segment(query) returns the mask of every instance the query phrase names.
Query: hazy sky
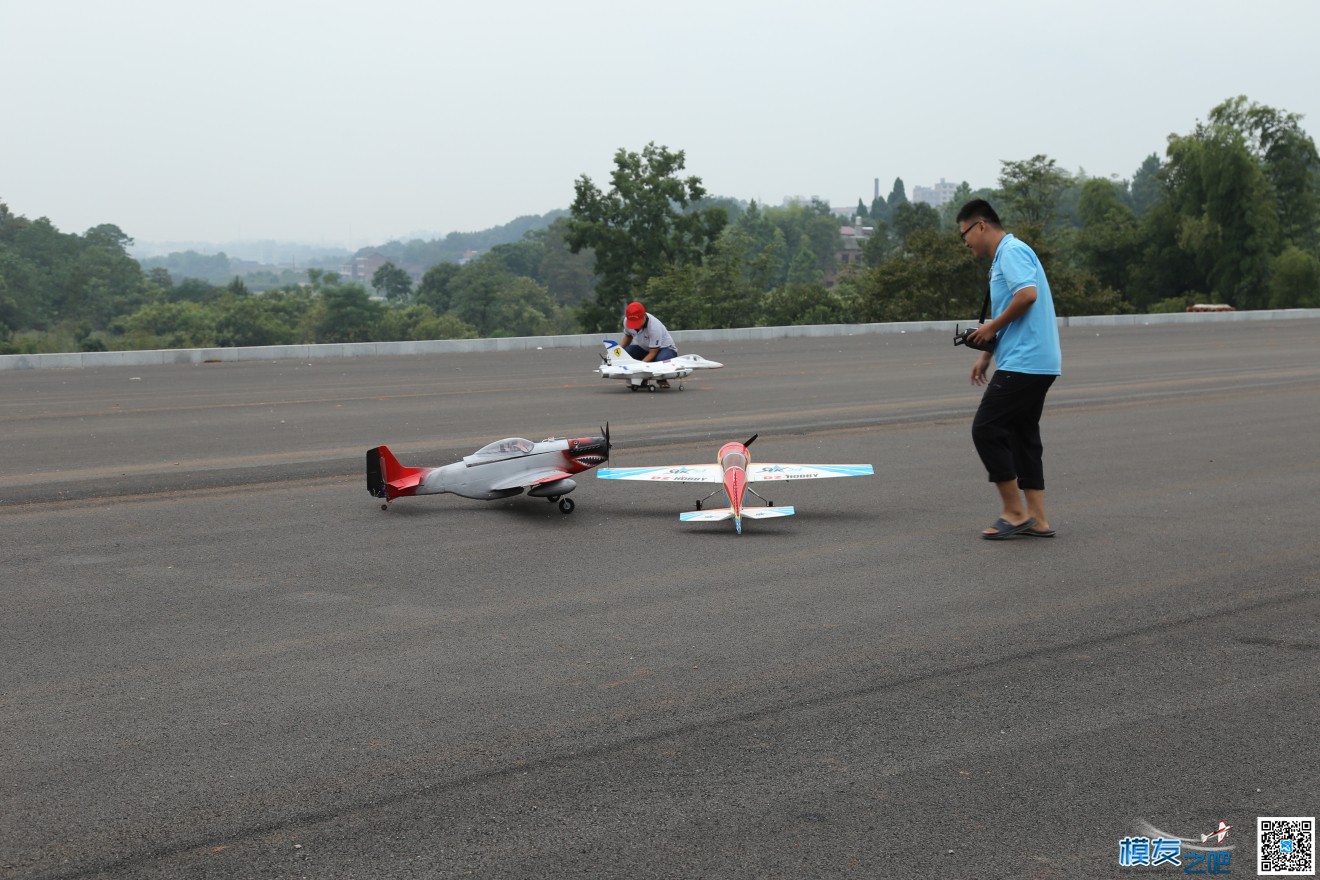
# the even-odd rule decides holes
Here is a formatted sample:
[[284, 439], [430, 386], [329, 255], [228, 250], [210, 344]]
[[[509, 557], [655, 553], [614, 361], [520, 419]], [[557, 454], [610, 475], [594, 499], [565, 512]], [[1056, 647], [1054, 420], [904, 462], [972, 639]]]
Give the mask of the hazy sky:
[[885, 196], [898, 176], [908, 189], [945, 179], [994, 186], [1003, 161], [1046, 154], [1067, 170], [1128, 177], [1150, 153], [1163, 153], [1168, 133], [1188, 133], [1219, 102], [1236, 95], [1304, 116], [1303, 127], [1320, 141], [1320, 3], [1315, 0], [1112, 0], [965, 2], [670, 0], [666, 2], [482, 0], [258, 0], [0, 0], [0, 197], [15, 214], [49, 219], [66, 233], [112, 222], [141, 242], [279, 239], [361, 246], [414, 235], [477, 230], [571, 205], [574, 181], [584, 173], [606, 190], [616, 149], [638, 151], [650, 141], [686, 152], [687, 167], [713, 194], [778, 204], [788, 195], [817, 195], [840, 207], [871, 199], [876, 177]]

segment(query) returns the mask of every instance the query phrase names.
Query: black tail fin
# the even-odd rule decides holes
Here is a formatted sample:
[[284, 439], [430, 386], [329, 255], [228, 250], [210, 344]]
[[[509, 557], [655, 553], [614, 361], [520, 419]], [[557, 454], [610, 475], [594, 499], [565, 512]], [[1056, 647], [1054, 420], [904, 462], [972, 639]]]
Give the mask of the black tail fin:
[[386, 498], [387, 494], [384, 483], [384, 474], [381, 463], [380, 447], [368, 449], [366, 455], [366, 472], [367, 490], [373, 497]]

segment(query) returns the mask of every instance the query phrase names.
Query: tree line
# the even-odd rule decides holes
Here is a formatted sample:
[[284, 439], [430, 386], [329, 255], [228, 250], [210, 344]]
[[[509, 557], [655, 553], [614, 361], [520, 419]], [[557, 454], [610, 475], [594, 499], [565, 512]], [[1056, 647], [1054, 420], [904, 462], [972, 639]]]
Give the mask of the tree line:
[[961, 245], [952, 216], [967, 199], [984, 196], [997, 206], [1008, 228], [1033, 245], [1045, 263], [1060, 315], [1177, 311], [1194, 302], [1219, 302], [1243, 309], [1320, 307], [1320, 159], [1298, 116], [1236, 97], [1215, 107], [1191, 133], [1170, 136], [1164, 154], [1147, 156], [1130, 179], [1114, 180], [1065, 171], [1046, 155], [1004, 162], [996, 187], [973, 190], [965, 181], [942, 209], [908, 200], [903, 181], [843, 219], [820, 200], [774, 206], [710, 197], [700, 177], [685, 174], [685, 154], [651, 143], [638, 152], [617, 150], [608, 190], [584, 175], [575, 182], [571, 208], [547, 216], [548, 226], [520, 217], [522, 238], [490, 245], [474, 258], [433, 259], [455, 241], [396, 243], [375, 250], [389, 256], [367, 285], [320, 268], [272, 279], [273, 287], [255, 292], [237, 276], [226, 284], [145, 268], [127, 253], [132, 240], [113, 224], [99, 225], [81, 235], [61, 233], [48, 220], [17, 217], [0, 201], [0, 353], [518, 336], [617, 331], [625, 302], [639, 297], [674, 329], [969, 318], [979, 312], [986, 272]]

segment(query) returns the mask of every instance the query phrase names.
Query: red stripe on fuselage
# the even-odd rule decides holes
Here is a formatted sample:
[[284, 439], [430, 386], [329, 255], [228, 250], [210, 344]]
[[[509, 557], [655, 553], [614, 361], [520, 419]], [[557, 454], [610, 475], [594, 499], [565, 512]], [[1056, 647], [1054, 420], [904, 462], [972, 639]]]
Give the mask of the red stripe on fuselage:
[[717, 462], [722, 469], [724, 491], [730, 508], [736, 517], [740, 516], [747, 484], [746, 468], [750, 463], [750, 456], [745, 445], [737, 442], [730, 442], [721, 447], [717, 456]]

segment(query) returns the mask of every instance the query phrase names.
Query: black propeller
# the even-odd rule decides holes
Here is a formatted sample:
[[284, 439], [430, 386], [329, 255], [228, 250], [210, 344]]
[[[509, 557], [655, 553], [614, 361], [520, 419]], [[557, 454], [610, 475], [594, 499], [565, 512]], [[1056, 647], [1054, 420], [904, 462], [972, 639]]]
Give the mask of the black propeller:
[[752, 435], [743, 445], [748, 448], [759, 435], [759, 433]]

